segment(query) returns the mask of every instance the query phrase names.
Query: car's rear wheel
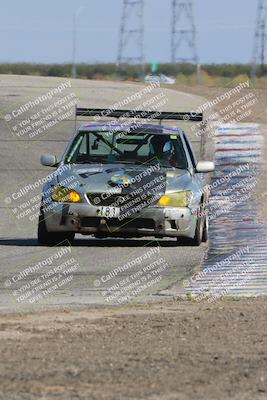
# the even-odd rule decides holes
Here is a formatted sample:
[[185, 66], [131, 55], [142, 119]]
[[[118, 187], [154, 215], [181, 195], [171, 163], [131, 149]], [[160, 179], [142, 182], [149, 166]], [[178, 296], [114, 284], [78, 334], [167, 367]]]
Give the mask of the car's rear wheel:
[[38, 223], [38, 243], [42, 245], [55, 246], [59, 244], [66, 245], [73, 241], [75, 236], [75, 232], [51, 232], [47, 231], [44, 214], [42, 209], [41, 207]]

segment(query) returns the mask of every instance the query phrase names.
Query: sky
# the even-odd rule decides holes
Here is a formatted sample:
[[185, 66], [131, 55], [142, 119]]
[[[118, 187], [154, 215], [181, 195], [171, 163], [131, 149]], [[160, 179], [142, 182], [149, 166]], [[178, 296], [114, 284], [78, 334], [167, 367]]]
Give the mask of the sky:
[[[105, 62], [115, 62], [118, 54], [119, 31], [122, 12], [123, 0], [47, 0], [43, 1], [37, 0], [1, 0], [0, 31], [0, 62], [27, 62], [54, 63], [71, 62], [72, 58], [73, 36], [73, 15], [80, 8], [77, 14], [78, 27], [77, 32], [77, 61], [86, 63]], [[201, 63], [247, 63], [251, 61], [257, 9], [257, 0], [194, 0], [194, 15], [197, 32], [197, 52]], [[144, 52], [146, 62], [169, 62], [171, 58], [171, 0], [145, 0], [145, 16], [144, 20], [145, 30]]]

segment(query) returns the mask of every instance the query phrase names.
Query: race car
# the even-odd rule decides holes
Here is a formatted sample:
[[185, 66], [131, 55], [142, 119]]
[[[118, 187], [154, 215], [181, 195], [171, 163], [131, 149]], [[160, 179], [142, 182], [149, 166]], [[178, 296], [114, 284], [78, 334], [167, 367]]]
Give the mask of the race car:
[[[76, 233], [102, 238], [113, 237], [132, 238], [136, 237], [177, 238], [177, 243], [197, 246], [208, 239], [208, 217], [207, 212], [208, 192], [205, 188], [205, 174], [214, 171], [214, 163], [207, 161], [197, 161], [189, 140], [183, 129], [179, 128], [140, 122], [142, 118], [177, 120], [202, 121], [202, 114], [190, 113], [155, 113], [140, 111], [76, 108], [76, 116], [95, 117], [103, 116], [118, 119], [111, 122], [86, 124], [79, 127], [59, 162], [52, 154], [41, 155], [41, 164], [55, 168], [43, 188], [38, 227], [38, 242], [43, 245], [56, 245], [65, 241], [73, 241]], [[135, 118], [135, 122], [125, 120], [125, 116]]]

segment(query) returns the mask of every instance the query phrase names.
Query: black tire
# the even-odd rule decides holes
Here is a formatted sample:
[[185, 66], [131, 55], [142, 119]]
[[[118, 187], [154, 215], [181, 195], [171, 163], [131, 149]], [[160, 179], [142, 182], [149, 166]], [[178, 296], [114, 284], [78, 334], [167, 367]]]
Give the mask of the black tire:
[[208, 215], [206, 215], [205, 218], [203, 231], [202, 242], [207, 242], [209, 238], [209, 224]]
[[203, 226], [204, 226], [203, 222], [203, 218], [200, 217], [197, 222], [195, 233], [195, 235], [193, 239], [191, 239], [192, 241], [192, 246], [200, 246], [202, 242], [203, 234]]
[[194, 238], [183, 238], [179, 237], [177, 238], [178, 244], [179, 245], [184, 246], [182, 245], [189, 246], [200, 246], [202, 242], [203, 238], [204, 228], [204, 218], [200, 216], [197, 221], [195, 233]]
[[46, 226], [44, 215], [42, 209], [40, 209], [40, 213], [38, 223], [38, 243], [42, 245], [53, 246], [55, 246], [59, 244], [66, 245], [67, 245], [74, 240], [75, 234], [74, 232], [48, 232]]

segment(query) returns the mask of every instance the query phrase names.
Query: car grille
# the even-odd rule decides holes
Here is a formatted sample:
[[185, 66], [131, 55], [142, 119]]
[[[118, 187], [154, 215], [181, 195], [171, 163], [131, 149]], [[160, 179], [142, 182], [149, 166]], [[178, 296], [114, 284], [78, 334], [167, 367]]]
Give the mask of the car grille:
[[108, 196], [104, 193], [87, 193], [87, 196], [91, 204], [97, 206], [116, 206], [118, 207], [125, 203], [125, 201], [123, 195], [119, 194], [112, 195], [108, 195]]
[[[120, 194], [116, 194], [108, 195], [104, 193], [87, 193], [87, 196], [91, 204], [97, 206], [106, 206], [121, 207], [125, 205], [133, 200], [133, 198], [126, 197], [126, 195]], [[152, 204], [152, 196], [150, 196], [146, 195], [145, 199], [136, 202], [135, 204], [138, 204], [143, 202], [144, 200], [148, 205]]]
[[[115, 218], [111, 218], [106, 221], [108, 227], [115, 227], [120, 228], [121, 226], [121, 229], [126, 230], [130, 228], [137, 229], [149, 229], [154, 230], [155, 228], [155, 224], [154, 220], [150, 219], [125, 219], [121, 221]], [[98, 227], [102, 218], [90, 217], [84, 217], [81, 221], [81, 226], [84, 227]]]

